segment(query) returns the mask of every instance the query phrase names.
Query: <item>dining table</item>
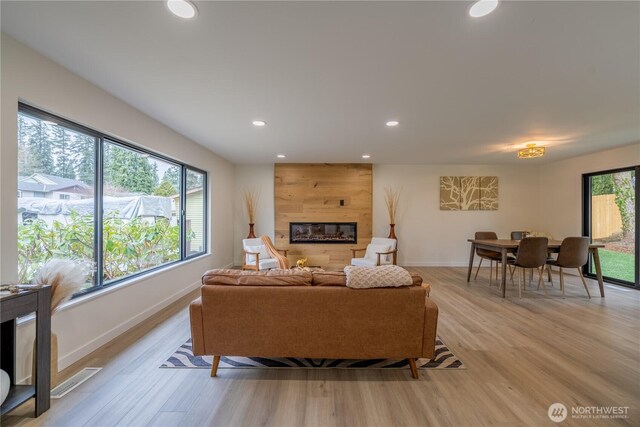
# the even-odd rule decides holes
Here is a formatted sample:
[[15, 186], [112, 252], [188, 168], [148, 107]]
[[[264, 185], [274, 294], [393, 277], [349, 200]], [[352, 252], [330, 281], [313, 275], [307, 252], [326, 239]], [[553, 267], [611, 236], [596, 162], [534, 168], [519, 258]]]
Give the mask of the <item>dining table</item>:
[[[471, 244], [471, 250], [470, 254], [467, 279], [469, 283], [473, 266], [474, 257], [477, 249], [484, 249], [496, 252], [501, 254], [501, 262], [502, 266], [501, 271], [502, 297], [506, 297], [506, 272], [507, 268], [508, 254], [516, 252], [520, 242], [519, 240], [499, 239], [495, 240], [467, 239]], [[602, 272], [598, 249], [606, 247], [603, 244], [591, 243], [589, 246], [589, 253], [592, 255], [601, 297], [605, 297]], [[548, 245], [549, 252], [558, 252], [560, 248], [562, 241], [556, 240], [549, 240]]]

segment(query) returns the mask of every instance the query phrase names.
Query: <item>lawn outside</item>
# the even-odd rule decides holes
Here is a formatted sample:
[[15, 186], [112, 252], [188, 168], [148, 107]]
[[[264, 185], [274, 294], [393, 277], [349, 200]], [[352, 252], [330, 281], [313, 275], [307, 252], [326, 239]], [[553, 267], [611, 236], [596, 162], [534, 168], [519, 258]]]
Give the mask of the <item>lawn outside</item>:
[[599, 252], [603, 275], [609, 277], [627, 281], [633, 283], [635, 280], [635, 274], [634, 255], [632, 254], [614, 251], [606, 249], [600, 249]]

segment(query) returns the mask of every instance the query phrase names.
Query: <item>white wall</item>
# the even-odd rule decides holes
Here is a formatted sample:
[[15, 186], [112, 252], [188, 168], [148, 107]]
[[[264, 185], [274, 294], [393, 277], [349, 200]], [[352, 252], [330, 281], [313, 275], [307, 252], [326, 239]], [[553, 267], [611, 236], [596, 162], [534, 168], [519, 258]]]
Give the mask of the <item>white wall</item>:
[[548, 225], [548, 231], [555, 237], [582, 235], [582, 174], [639, 165], [640, 161], [640, 143], [542, 165], [540, 169], [540, 193], [541, 211], [540, 215], [543, 223]]
[[274, 164], [260, 164], [258, 165], [236, 165], [234, 172], [234, 195], [233, 202], [235, 215], [234, 220], [234, 250], [233, 257], [235, 265], [241, 265], [242, 249], [242, 240], [248, 235], [248, 216], [244, 204], [243, 196], [245, 189], [252, 189], [259, 191], [260, 195], [256, 211], [255, 226], [254, 230], [256, 236], [267, 235], [274, 241], [275, 208], [274, 203]]
[[[540, 227], [538, 215], [538, 168], [531, 166], [464, 166], [396, 165], [373, 165], [373, 236], [388, 236], [388, 219], [384, 197], [384, 188], [388, 186], [402, 187], [402, 191], [397, 218], [396, 233], [399, 240], [399, 263], [403, 265], [465, 265], [468, 261], [468, 238], [473, 237], [474, 231], [495, 230], [501, 236], [508, 236], [510, 231], [522, 229], [532, 230]], [[498, 175], [500, 182], [499, 198], [500, 206], [498, 211], [453, 212], [439, 210], [439, 177], [445, 175]], [[274, 237], [273, 165], [236, 166], [236, 193], [239, 201], [242, 188], [257, 184], [262, 186], [261, 204], [258, 210], [258, 234], [267, 234]], [[233, 261], [240, 264], [241, 240], [247, 233], [246, 213], [235, 217], [235, 232], [236, 248]]]
[[[196, 287], [203, 272], [210, 268], [232, 264], [233, 228], [233, 207], [229, 202], [233, 197], [233, 166], [225, 160], [81, 78], [2, 33], [1, 48], [1, 128], [0, 161], [0, 279], [4, 283], [17, 280], [16, 216], [17, 162], [17, 108], [19, 99], [79, 123], [114, 135], [200, 168], [209, 172], [210, 203], [209, 236], [211, 254], [190, 262], [138, 280], [132, 284], [84, 301], [76, 301], [53, 317], [53, 331], [59, 335], [60, 369], [67, 366]], [[18, 379], [29, 375], [33, 322], [19, 327]]]
[[[396, 220], [396, 233], [399, 244], [399, 264], [410, 266], [464, 266], [468, 264], [469, 250], [468, 238], [473, 238], [476, 231], [496, 231], [499, 237], [507, 238], [512, 230], [537, 230], [541, 226], [537, 215], [538, 179], [538, 168], [531, 166], [488, 166], [454, 165], [443, 166], [427, 165], [373, 165], [373, 236], [388, 236], [388, 215], [384, 198], [384, 187], [402, 188]], [[499, 176], [499, 209], [495, 211], [441, 211], [439, 207], [439, 178], [446, 175], [461, 176]]]

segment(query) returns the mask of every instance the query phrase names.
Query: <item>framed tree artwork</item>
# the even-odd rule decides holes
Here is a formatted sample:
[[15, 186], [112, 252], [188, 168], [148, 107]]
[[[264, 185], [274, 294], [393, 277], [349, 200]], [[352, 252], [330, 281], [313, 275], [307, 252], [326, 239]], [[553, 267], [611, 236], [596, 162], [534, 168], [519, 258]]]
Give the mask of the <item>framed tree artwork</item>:
[[498, 210], [498, 176], [444, 176], [440, 178], [440, 210]]

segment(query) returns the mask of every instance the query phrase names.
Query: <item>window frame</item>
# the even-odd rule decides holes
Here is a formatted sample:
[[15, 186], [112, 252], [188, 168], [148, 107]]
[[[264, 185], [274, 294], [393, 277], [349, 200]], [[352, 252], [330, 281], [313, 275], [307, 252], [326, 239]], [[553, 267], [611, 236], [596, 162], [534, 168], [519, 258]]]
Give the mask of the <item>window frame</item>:
[[[98, 291], [133, 279], [141, 277], [167, 267], [182, 263], [209, 253], [208, 219], [209, 215], [208, 172], [199, 168], [124, 140], [108, 133], [92, 129], [20, 101], [18, 101], [18, 114], [23, 113], [42, 120], [51, 120], [71, 130], [76, 131], [95, 138], [94, 151], [94, 250], [94, 258], [95, 272], [92, 286], [75, 294], [74, 298]], [[181, 179], [179, 191], [180, 197], [180, 212], [179, 216], [180, 230], [180, 242], [179, 259], [161, 264], [145, 270], [115, 279], [107, 281], [103, 276], [104, 259], [103, 232], [103, 215], [104, 155], [105, 143], [113, 144], [135, 152], [153, 157], [179, 167]], [[203, 225], [204, 231], [202, 251], [186, 256], [186, 179], [187, 169], [203, 175]]]
[[[181, 247], [183, 258], [185, 260], [189, 260], [199, 256], [206, 252], [208, 245], [207, 239], [208, 233], [208, 212], [207, 208], [208, 200], [208, 189], [207, 185], [208, 177], [206, 172], [190, 166], [183, 167], [183, 181], [182, 179], [184, 193], [181, 193], [181, 208], [183, 221], [181, 223], [183, 230], [181, 228], [181, 238], [185, 240]], [[187, 176], [189, 170], [203, 175], [203, 247], [203, 251], [190, 254], [187, 253], [186, 231], [187, 223], [186, 219], [187, 213], [187, 194], [189, 190], [187, 188]]]

